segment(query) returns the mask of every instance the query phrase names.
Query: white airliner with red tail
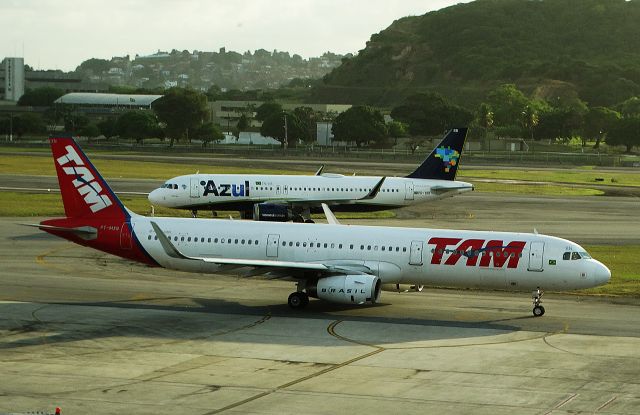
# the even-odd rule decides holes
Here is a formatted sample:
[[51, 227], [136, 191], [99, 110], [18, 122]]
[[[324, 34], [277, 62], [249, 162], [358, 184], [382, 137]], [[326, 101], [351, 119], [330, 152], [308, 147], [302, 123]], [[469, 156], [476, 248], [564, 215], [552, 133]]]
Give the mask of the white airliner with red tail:
[[[593, 287], [607, 283], [611, 274], [607, 267], [589, 256], [583, 248], [571, 241], [539, 234], [339, 225], [329, 210], [329, 224], [314, 226], [292, 223], [146, 217], [135, 214], [124, 207], [74, 140], [70, 138], [51, 138], [50, 142], [60, 186], [66, 217], [46, 220], [37, 225], [40, 229], [73, 242], [148, 265], [202, 273], [236, 272], [249, 276], [265, 275], [297, 281], [297, 290], [289, 296], [288, 303], [293, 308], [304, 307], [312, 297], [336, 303], [355, 304], [376, 303], [379, 298], [382, 284], [406, 284], [528, 291], [541, 289], [572, 290]], [[539, 295], [535, 295], [533, 313], [537, 316], [544, 314]]]

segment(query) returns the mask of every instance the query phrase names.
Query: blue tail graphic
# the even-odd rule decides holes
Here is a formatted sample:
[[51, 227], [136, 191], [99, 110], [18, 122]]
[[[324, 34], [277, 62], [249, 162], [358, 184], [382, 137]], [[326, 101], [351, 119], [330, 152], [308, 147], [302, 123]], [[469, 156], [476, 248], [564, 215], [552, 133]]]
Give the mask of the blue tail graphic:
[[417, 169], [406, 177], [409, 178], [424, 179], [455, 180], [456, 175], [459, 163], [462, 153], [467, 132], [467, 128], [457, 128], [449, 131], [443, 139]]

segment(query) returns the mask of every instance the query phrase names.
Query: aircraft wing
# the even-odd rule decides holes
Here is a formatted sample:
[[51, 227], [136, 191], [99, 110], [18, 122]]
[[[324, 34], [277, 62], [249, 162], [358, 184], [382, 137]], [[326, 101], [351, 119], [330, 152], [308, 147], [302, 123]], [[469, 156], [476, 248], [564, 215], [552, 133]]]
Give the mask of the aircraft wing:
[[290, 277], [291, 270], [298, 274], [301, 271], [316, 271], [321, 274], [371, 274], [372, 270], [364, 265], [356, 263], [343, 262], [338, 264], [327, 264], [311, 262], [288, 261], [272, 260], [259, 260], [235, 258], [199, 257], [189, 256], [184, 254], [178, 250], [155, 222], [151, 220], [151, 224], [166, 254], [173, 258], [189, 260], [221, 265], [226, 269], [230, 270], [245, 267], [257, 268], [247, 275], [255, 275], [269, 273], [281, 273], [286, 270], [290, 274], [282, 274], [283, 277]]

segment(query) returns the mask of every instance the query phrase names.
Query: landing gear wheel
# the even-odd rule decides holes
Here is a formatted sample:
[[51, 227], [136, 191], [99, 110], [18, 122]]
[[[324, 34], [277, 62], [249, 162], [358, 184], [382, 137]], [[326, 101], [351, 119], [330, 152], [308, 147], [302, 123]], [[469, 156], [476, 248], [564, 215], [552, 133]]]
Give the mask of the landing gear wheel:
[[288, 298], [288, 305], [293, 309], [300, 309], [305, 307], [309, 302], [309, 298], [307, 294], [301, 291], [297, 291], [290, 294]]
[[306, 219], [305, 218], [304, 223], [316, 223], [311, 219]]
[[539, 317], [543, 315], [544, 315], [545, 311], [544, 307], [541, 305], [542, 297], [544, 293], [539, 287], [532, 293], [533, 307], [533, 313], [534, 317]]
[[422, 292], [424, 288], [424, 285], [414, 285], [410, 287], [412, 288], [411, 289], [416, 292]]
[[538, 305], [533, 308], [533, 314], [535, 317], [539, 317], [545, 314], [545, 309], [542, 305]]

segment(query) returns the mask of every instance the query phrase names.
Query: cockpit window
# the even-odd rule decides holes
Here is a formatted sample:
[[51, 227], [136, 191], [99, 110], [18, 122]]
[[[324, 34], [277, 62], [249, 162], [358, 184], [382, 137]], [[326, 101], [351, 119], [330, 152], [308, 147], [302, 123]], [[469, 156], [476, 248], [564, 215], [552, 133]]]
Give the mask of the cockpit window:
[[581, 257], [580, 253], [576, 252], [572, 252], [571, 255], [571, 260], [577, 260], [581, 259]]
[[563, 260], [570, 260], [571, 256], [571, 252], [565, 252], [563, 255]]
[[583, 259], [591, 259], [591, 256], [586, 252], [581, 252], [579, 253]]

